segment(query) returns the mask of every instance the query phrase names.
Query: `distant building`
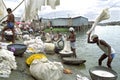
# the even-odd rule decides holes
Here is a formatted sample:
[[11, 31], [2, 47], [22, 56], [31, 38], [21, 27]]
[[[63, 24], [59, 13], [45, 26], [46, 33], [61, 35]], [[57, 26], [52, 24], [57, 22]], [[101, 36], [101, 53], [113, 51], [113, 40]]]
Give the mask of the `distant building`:
[[88, 19], [84, 17], [81, 16], [70, 18], [62, 18], [48, 19], [42, 19], [42, 23], [46, 23], [48, 25], [50, 21], [52, 23], [50, 24], [54, 27], [59, 26], [69, 26], [67, 27], [71, 26], [75, 27], [80, 26], [85, 26], [89, 24]]

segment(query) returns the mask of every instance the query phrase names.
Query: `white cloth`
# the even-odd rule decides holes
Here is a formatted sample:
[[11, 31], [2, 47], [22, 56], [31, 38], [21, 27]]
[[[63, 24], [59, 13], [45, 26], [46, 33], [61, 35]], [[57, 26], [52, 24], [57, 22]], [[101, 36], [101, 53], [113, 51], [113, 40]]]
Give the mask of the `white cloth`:
[[102, 21], [110, 18], [109, 9], [110, 8], [107, 8], [103, 9], [101, 13], [96, 19], [94, 23], [90, 29], [90, 30], [87, 31], [87, 35], [88, 34], [93, 31], [94, 31], [95, 28], [98, 23]]
[[32, 75], [33, 76], [38, 80], [61, 80], [63, 72], [63, 65], [59, 62], [52, 62], [48, 60], [45, 58], [42, 59], [38, 60], [40, 59], [35, 59], [30, 66], [30, 71]]
[[18, 67], [17, 66], [15, 59], [15, 55], [14, 57], [13, 52], [3, 49], [0, 49], [0, 77], [9, 77], [9, 76], [11, 73], [11, 69], [15, 69], [14, 70]]
[[[44, 52], [45, 46], [45, 45], [41, 39], [41, 38], [36, 37], [35, 39], [31, 39], [27, 41], [24, 41], [24, 45], [25, 44], [28, 46], [26, 51], [29, 53], [29, 52], [33, 53]], [[29, 50], [31, 48], [34, 50]]]

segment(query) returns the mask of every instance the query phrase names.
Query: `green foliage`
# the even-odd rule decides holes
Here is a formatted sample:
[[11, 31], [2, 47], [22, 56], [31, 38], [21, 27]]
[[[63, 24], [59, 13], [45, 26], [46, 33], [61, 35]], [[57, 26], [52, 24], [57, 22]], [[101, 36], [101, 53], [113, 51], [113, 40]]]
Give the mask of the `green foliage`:
[[[58, 31], [62, 33], [68, 32], [68, 28], [53, 28], [52, 31], [54, 32], [58, 32]], [[43, 30], [46, 32], [50, 32], [52, 30], [50, 28], [48, 29]]]

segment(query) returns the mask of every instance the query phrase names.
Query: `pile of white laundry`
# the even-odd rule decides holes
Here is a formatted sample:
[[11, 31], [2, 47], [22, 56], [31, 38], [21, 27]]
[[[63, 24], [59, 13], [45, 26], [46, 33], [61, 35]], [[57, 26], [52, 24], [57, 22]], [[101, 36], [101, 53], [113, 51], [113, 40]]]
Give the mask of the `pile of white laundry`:
[[26, 50], [29, 54], [30, 52], [33, 53], [44, 52], [45, 46], [43, 42], [39, 36], [34, 39], [31, 39], [23, 42], [25, 43], [23, 44], [27, 45], [27, 50]]
[[5, 49], [0, 49], [0, 77], [9, 77], [10, 73], [11, 75], [11, 70], [14, 69], [14, 70], [17, 69], [17, 65], [15, 60], [15, 56], [14, 56], [13, 52], [9, 51]]

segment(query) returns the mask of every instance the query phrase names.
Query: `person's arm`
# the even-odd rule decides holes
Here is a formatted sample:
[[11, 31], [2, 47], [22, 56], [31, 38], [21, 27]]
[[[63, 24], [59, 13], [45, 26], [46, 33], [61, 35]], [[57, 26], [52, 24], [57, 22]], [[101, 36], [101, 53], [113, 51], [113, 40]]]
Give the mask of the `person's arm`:
[[7, 16], [7, 20], [6, 20], [1, 23], [6, 23], [7, 22], [9, 18], [9, 13]]
[[91, 33], [88, 34], [87, 42], [90, 43], [96, 43], [92, 41], [91, 42], [90, 37]]
[[9, 18], [9, 14], [7, 18], [7, 19], [1, 23], [5, 23], [8, 22]]

